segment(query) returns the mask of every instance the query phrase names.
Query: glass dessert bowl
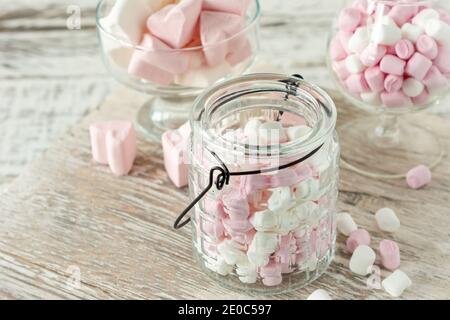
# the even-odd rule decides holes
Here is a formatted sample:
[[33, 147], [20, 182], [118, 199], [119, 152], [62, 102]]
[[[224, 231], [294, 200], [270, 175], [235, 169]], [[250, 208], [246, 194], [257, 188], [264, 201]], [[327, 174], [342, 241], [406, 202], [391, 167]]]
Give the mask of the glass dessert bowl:
[[[441, 160], [444, 152], [437, 137], [430, 128], [423, 127], [415, 114], [437, 104], [450, 88], [450, 15], [445, 1], [407, 1], [345, 0], [332, 28], [329, 41], [327, 59], [329, 69], [337, 86], [346, 99], [358, 108], [370, 112], [373, 116], [356, 119], [337, 127], [342, 140], [342, 154], [343, 164], [359, 173], [370, 177], [386, 179], [404, 177], [407, 171], [416, 165], [423, 164], [434, 168]], [[355, 146], [359, 149], [357, 154], [373, 155], [368, 159], [356, 157], [354, 150]]]
[[250, 67], [259, 49], [259, 26], [260, 8], [258, 0], [246, 0], [235, 2], [188, 0], [177, 1], [167, 0], [101, 0], [97, 8], [97, 28], [103, 57], [106, 67], [113, 77], [121, 83], [135, 90], [154, 96], [141, 107], [136, 117], [138, 128], [153, 140], [160, 141], [161, 134], [165, 131], [178, 128], [187, 121], [190, 109], [196, 96], [206, 88], [220, 81], [240, 75]]

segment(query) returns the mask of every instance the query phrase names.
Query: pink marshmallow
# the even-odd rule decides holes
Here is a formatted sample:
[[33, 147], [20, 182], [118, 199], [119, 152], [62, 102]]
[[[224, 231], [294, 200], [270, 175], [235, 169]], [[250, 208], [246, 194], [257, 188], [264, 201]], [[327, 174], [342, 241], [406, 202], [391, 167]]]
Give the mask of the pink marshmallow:
[[95, 123], [90, 126], [90, 132], [92, 152], [95, 161], [104, 165], [108, 164], [112, 172], [116, 175], [120, 176], [128, 174], [132, 167], [136, 156], [136, 135], [132, 123], [128, 121], [111, 121], [107, 122], [101, 122]]
[[390, 93], [386, 92], [381, 93], [381, 99], [383, 103], [386, 107], [404, 107], [411, 106], [412, 104], [411, 99], [405, 95], [402, 91], [396, 91], [398, 92], [394, 92]]
[[352, 32], [344, 31], [339, 31], [338, 36], [342, 46], [348, 55], [349, 55], [352, 53], [350, 49], [349, 48], [349, 43], [350, 39], [353, 35], [353, 33]]
[[162, 143], [164, 158], [164, 163], [167, 174], [176, 187], [180, 188], [186, 186], [188, 181], [187, 152], [187, 145], [190, 133], [190, 127], [189, 123], [187, 123], [177, 130], [167, 131], [162, 136]]
[[416, 5], [395, 5], [391, 10], [388, 15], [388, 16], [392, 18], [396, 24], [400, 27], [411, 19], [418, 13], [419, 9], [420, 8]]
[[380, 70], [384, 72], [384, 73], [391, 74], [399, 76], [403, 75], [406, 62], [396, 56], [392, 55], [388, 55], [384, 56], [380, 63]]
[[356, 248], [361, 245], [365, 245], [370, 246], [371, 240], [369, 233], [365, 230], [363, 229], [359, 229], [357, 230], [352, 232], [346, 242], [346, 247], [348, 252], [353, 253]]
[[408, 62], [406, 68], [406, 73], [420, 81], [423, 80], [426, 75], [430, 69], [432, 65], [432, 61], [423, 55], [417, 52], [416, 52]]
[[345, 59], [341, 61], [337, 61], [333, 62], [333, 69], [338, 77], [341, 81], [345, 81], [351, 74], [347, 68]]
[[427, 90], [425, 89], [419, 96], [412, 98], [412, 101], [414, 104], [415, 105], [421, 106], [427, 103], [430, 97], [430, 96]]
[[367, 82], [363, 74], [354, 74], [347, 78], [346, 82], [345, 83], [348, 89], [351, 93], [360, 93], [365, 92], [369, 90], [369, 87]]
[[396, 54], [400, 59], [407, 60], [412, 57], [412, 56], [415, 52], [415, 48], [413, 43], [411, 41], [407, 39], [402, 39], [404, 40], [400, 40], [395, 46], [395, 50]]
[[203, 5], [202, 9], [208, 11], [218, 11], [222, 12], [235, 14], [243, 16], [246, 12], [250, 4], [250, 0], [225, 0], [227, 1], [221, 0], [203, 0]]
[[242, 220], [247, 219], [250, 214], [249, 204], [245, 195], [241, 194], [240, 190], [233, 189], [229, 192], [224, 194], [222, 198], [223, 208], [225, 213], [229, 215], [230, 219], [235, 220]]
[[272, 261], [267, 264], [267, 265], [260, 268], [260, 276], [264, 278], [269, 277], [276, 277], [281, 276], [282, 272], [282, 268], [281, 264], [279, 264], [273, 261]]
[[434, 60], [438, 55], [438, 46], [435, 40], [427, 35], [423, 35], [421, 36], [420, 36], [416, 43], [416, 47], [418, 52], [422, 54], [426, 57], [431, 60]]
[[381, 259], [381, 262], [382, 266], [389, 270], [395, 270], [399, 268], [400, 264], [400, 251], [398, 246], [396, 242], [389, 240], [382, 240], [379, 245], [379, 251]]
[[410, 170], [407, 174], [406, 180], [409, 187], [413, 189], [419, 189], [425, 186], [430, 183], [432, 179], [432, 175], [431, 170], [427, 167], [423, 165], [420, 165]]
[[388, 75], [385, 80], [384, 84], [385, 90], [389, 93], [395, 92], [401, 90], [401, 89], [403, 85], [403, 77], [392, 75]]
[[362, 14], [358, 9], [352, 8], [346, 8], [341, 11], [341, 12], [339, 16], [339, 22], [338, 20], [339, 29], [345, 31], [352, 32], [356, 30], [356, 29], [360, 24], [362, 20]]
[[330, 55], [333, 61], [340, 61], [346, 58], [347, 56], [347, 54], [345, 50], [342, 46], [341, 42], [338, 37], [336, 37], [332, 39], [330, 45]]
[[229, 47], [229, 52], [227, 56], [226, 57], [226, 61], [232, 66], [234, 66], [244, 61], [252, 56], [253, 50], [252, 46], [248, 40], [245, 35], [239, 37], [242, 41], [239, 42], [234, 39], [229, 42], [233, 45]]
[[438, 55], [436, 58], [433, 62], [436, 67], [438, 67], [442, 74], [449, 74], [450, 72], [450, 46], [445, 46], [443, 47], [439, 47], [438, 51]]
[[392, 46], [387, 46], [386, 49], [387, 49], [386, 54], [391, 55], [396, 55], [396, 52], [395, 45], [390, 45]]
[[202, 0], [184, 0], [176, 4], [169, 4], [150, 16], [147, 22], [147, 26], [151, 33], [166, 43], [173, 48], [180, 49], [186, 46], [193, 39], [202, 6]]
[[283, 112], [280, 119], [281, 124], [286, 127], [296, 126], [301, 125], [305, 125], [306, 123], [305, 119], [302, 117], [293, 113], [289, 112]]
[[443, 21], [450, 25], [450, 15], [446, 10], [442, 9], [438, 9], [437, 11], [439, 12], [440, 18]]
[[378, 45], [371, 43], [370, 45], [363, 50], [360, 56], [360, 59], [363, 64], [364, 65], [368, 67], [373, 67], [378, 64], [381, 60], [386, 54], [387, 50], [385, 46]]
[[287, 187], [291, 186], [300, 182], [300, 180], [298, 177], [294, 168], [288, 168], [281, 170], [277, 171], [274, 175], [270, 176], [270, 187], [272, 188]]
[[365, 79], [370, 89], [374, 92], [380, 92], [384, 90], [384, 84], [386, 75], [381, 71], [379, 67], [372, 67], [374, 68], [367, 69], [365, 72]]
[[247, 175], [242, 177], [241, 176], [240, 185], [240, 190], [246, 194], [246, 195], [250, 195], [257, 191], [258, 191], [269, 188], [270, 186], [270, 176], [264, 175]]
[[144, 57], [144, 52], [136, 50], [132, 57], [132, 58], [128, 67], [128, 73], [136, 77], [141, 78], [159, 85], [164, 86], [168, 86], [174, 82], [174, 75], [166, 71], [152, 65], [148, 63]]
[[432, 66], [423, 80], [423, 82], [426, 87], [430, 93], [437, 92], [437, 93], [449, 86], [449, 82], [448, 79], [441, 73], [437, 67], [433, 66]]
[[202, 229], [205, 234], [214, 239], [222, 239], [224, 236], [224, 230], [225, 232], [224, 226], [221, 220], [219, 219], [215, 219], [212, 221], [204, 219], [202, 219], [203, 229]]
[[233, 237], [246, 234], [248, 232], [253, 228], [252, 224], [247, 219], [241, 220], [232, 220], [228, 218], [224, 219], [223, 220], [223, 225], [227, 233]]
[[283, 279], [282, 280], [282, 276], [278, 276], [276, 277], [266, 277], [262, 279], [263, 284], [266, 286], [270, 287], [277, 286], [281, 284]]

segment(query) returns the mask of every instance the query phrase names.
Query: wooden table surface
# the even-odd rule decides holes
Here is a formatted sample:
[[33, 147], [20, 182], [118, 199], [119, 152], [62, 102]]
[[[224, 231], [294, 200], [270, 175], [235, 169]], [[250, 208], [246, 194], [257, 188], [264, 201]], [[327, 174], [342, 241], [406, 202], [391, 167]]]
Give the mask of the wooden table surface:
[[[112, 177], [106, 169], [91, 163], [86, 128], [92, 120], [130, 117], [145, 97], [124, 89], [114, 90], [114, 81], [107, 75], [99, 58], [94, 23], [94, 0], [58, 0], [36, 1], [18, 0], [1, 3], [0, 24], [0, 182], [4, 190], [0, 197], [0, 298], [240, 298], [244, 296], [219, 287], [203, 275], [191, 258], [189, 229], [176, 233], [170, 227], [174, 216], [186, 203], [186, 190], [175, 190], [167, 179], [162, 166], [160, 146], [140, 140], [139, 155], [131, 176], [120, 179]], [[376, 229], [372, 213], [386, 204], [397, 210], [404, 226], [393, 238], [399, 242], [403, 256], [402, 267], [411, 277], [415, 285], [405, 293], [404, 298], [450, 298], [450, 253], [449, 205], [450, 173], [447, 161], [437, 168], [433, 185], [419, 193], [406, 189], [402, 181], [387, 184], [355, 176], [344, 170], [342, 176], [339, 209], [351, 211], [360, 225], [371, 231], [376, 243], [385, 236]], [[326, 38], [331, 20], [337, 9], [339, 1], [319, 0], [262, 0], [263, 10], [261, 59], [275, 64], [287, 73], [300, 72], [307, 78], [325, 87], [331, 86], [324, 62]], [[381, 291], [367, 290], [364, 279], [352, 277], [347, 268], [348, 257], [343, 248], [343, 240], [340, 236], [337, 256], [329, 271], [317, 282], [307, 288], [278, 298], [303, 298], [318, 287], [328, 289], [335, 298], [389, 298]], [[66, 29], [67, 5], [79, 5], [82, 11], [82, 30]], [[426, 121], [442, 131], [442, 140], [448, 145], [448, 119], [426, 116]], [[115, 94], [98, 108], [99, 104], [111, 90]], [[448, 103], [443, 103], [437, 111], [449, 112]], [[80, 273], [81, 287], [72, 285]], [[81, 123], [64, 133], [86, 115]], [[340, 116], [349, 118], [351, 109]], [[185, 277], [186, 270], [190, 270], [190, 278]]]

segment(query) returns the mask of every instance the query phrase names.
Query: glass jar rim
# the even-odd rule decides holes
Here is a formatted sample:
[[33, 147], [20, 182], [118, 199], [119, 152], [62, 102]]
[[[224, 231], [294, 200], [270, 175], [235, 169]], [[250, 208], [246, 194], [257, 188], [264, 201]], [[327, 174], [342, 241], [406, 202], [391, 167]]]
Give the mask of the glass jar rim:
[[175, 49], [163, 49], [153, 50], [149, 48], [144, 47], [140, 45], [136, 45], [126, 40], [107, 30], [101, 22], [100, 11], [103, 6], [108, 0], [100, 0], [96, 8], [96, 22], [97, 28], [111, 39], [116, 41], [122, 44], [123, 46], [137, 50], [147, 52], [176, 53], [180, 53], [193, 52], [217, 47], [234, 39], [249, 31], [254, 25], [258, 23], [259, 19], [261, 16], [261, 9], [259, 0], [252, 0], [255, 4], [255, 13], [251, 18], [249, 23], [241, 30], [237, 33], [231, 36], [216, 43], [203, 46], [201, 45], [187, 48]]
[[[336, 127], [337, 111], [335, 104], [331, 97], [321, 88], [307, 81], [293, 76], [271, 73], [257, 73], [241, 76], [227, 81], [221, 82], [210, 88], [197, 97], [192, 108], [190, 118], [191, 128], [195, 128], [200, 122], [200, 128], [205, 128], [208, 120], [206, 118], [206, 108], [213, 106], [218, 100], [211, 101], [217, 92], [222, 91], [229, 90], [239, 98], [239, 88], [246, 84], [253, 84], [264, 83], [273, 85], [273, 91], [278, 93], [282, 92], [288, 94], [288, 96], [299, 98], [300, 93], [314, 99], [316, 107], [319, 107], [322, 112], [327, 115], [327, 119], [321, 119], [323, 123], [321, 127], [305, 140], [299, 139], [287, 143], [279, 144], [278, 153], [274, 156], [292, 156], [300, 153], [304, 153], [312, 150], [324, 143], [325, 139], [333, 133]], [[210, 130], [201, 130], [202, 139], [208, 144], [212, 144], [219, 148], [223, 152], [232, 152], [237, 155], [250, 155], [270, 158], [272, 146], [251, 145], [234, 143], [225, 139], [221, 139], [220, 143], [213, 144], [221, 137], [217, 134], [213, 134]], [[285, 88], [287, 83], [291, 84], [296, 82], [298, 90], [301, 86], [309, 91], [304, 90], [292, 92]], [[323, 102], [317, 100], [308, 91], [313, 92], [323, 100]], [[284, 87], [284, 91], [280, 88]]]

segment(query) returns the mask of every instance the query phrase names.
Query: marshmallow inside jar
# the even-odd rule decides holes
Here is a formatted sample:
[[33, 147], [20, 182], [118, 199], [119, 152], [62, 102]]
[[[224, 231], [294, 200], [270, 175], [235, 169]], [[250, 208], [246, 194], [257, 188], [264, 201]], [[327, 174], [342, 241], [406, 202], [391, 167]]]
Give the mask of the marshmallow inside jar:
[[[323, 90], [297, 77], [277, 74], [251, 74], [223, 82], [207, 90], [196, 100], [191, 117], [192, 133], [190, 145], [189, 186], [191, 200], [195, 198], [212, 183], [212, 187], [203, 196], [191, 213], [193, 229], [194, 252], [206, 273], [224, 285], [239, 290], [247, 290], [269, 294], [285, 292], [306, 285], [320, 276], [326, 269], [333, 258], [336, 233], [336, 211], [339, 146], [335, 131], [336, 111], [333, 101]], [[224, 269], [223, 262], [229, 263]]]
[[[439, 55], [449, 49], [450, 37], [450, 26], [445, 14], [446, 10], [440, 7], [447, 1], [396, 0], [392, 1], [372, 0], [347, 0], [336, 18], [330, 37], [328, 53], [328, 64], [338, 87], [345, 97], [355, 105], [370, 112], [377, 111], [385, 111], [391, 113], [404, 113], [429, 107], [436, 101], [450, 88], [450, 77]], [[450, 64], [450, 56], [446, 54], [447, 64]], [[374, 69], [380, 71], [374, 79]]]

